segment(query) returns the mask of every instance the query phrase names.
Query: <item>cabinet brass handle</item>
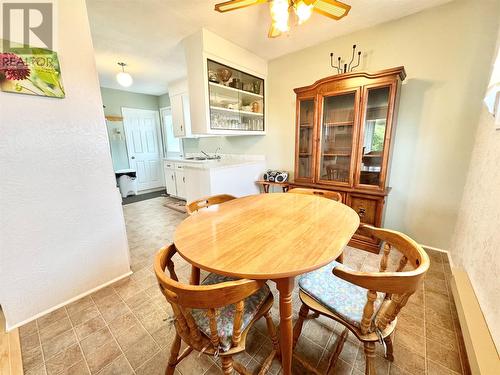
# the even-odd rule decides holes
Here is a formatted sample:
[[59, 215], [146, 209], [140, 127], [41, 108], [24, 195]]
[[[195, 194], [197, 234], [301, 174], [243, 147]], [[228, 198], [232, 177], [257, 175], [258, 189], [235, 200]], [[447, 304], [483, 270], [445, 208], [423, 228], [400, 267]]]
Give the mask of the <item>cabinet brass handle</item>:
[[185, 184], [185, 177], [183, 177], [183, 181]]
[[360, 217], [364, 217], [366, 212], [366, 209], [364, 208], [359, 208], [358, 210], [358, 214]]
[[174, 180], [174, 175], [171, 175], [172, 180]]

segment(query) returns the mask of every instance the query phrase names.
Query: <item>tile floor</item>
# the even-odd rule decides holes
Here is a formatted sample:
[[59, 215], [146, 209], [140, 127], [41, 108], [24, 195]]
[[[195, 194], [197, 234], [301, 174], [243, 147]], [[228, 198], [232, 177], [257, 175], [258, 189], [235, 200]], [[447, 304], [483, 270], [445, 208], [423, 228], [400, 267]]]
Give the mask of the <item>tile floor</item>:
[[[174, 328], [164, 320], [171, 314], [170, 308], [159, 291], [152, 270], [152, 258], [157, 249], [171, 240], [176, 226], [186, 215], [163, 207], [166, 198], [160, 197], [124, 206], [131, 256], [133, 275], [128, 278], [25, 325], [20, 330], [24, 371], [26, 375], [87, 374], [107, 375], [112, 374], [163, 374], [171, 342], [174, 336]], [[464, 346], [457, 315], [448, 284], [450, 268], [446, 258], [439, 253], [431, 253], [432, 265], [422, 288], [412, 297], [400, 316], [394, 338], [395, 361], [391, 364], [381, 357], [383, 351], [378, 347], [377, 368], [378, 374], [466, 374], [470, 372], [464, 353]], [[297, 349], [303, 357], [320, 369], [324, 369], [341, 327], [328, 319], [321, 319], [306, 321]], [[247, 342], [247, 352], [240, 355], [238, 360], [255, 372], [271, 349], [263, 320], [253, 327]], [[350, 335], [335, 369], [337, 374], [362, 374], [364, 370], [364, 354], [354, 337]], [[221, 374], [219, 363], [206, 355], [192, 354], [177, 366], [176, 375]], [[379, 257], [356, 249], [346, 248], [347, 265], [369, 271], [378, 265]], [[187, 280], [190, 266], [179, 259], [176, 265], [179, 277]], [[296, 316], [301, 304], [295, 292], [294, 297], [294, 311]], [[275, 360], [270, 372], [275, 375], [280, 372], [279, 365]], [[294, 364], [294, 374], [306, 374], [305, 370]], [[277, 321], [278, 311], [276, 305], [273, 309], [273, 316]], [[272, 292], [277, 295], [275, 288], [271, 285]]]

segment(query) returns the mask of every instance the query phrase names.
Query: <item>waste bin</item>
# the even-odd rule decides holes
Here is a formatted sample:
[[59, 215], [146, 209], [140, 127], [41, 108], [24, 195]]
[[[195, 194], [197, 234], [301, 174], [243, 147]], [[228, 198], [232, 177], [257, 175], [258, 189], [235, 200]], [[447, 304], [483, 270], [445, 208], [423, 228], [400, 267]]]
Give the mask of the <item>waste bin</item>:
[[125, 198], [130, 195], [137, 195], [137, 182], [136, 171], [132, 169], [124, 169], [115, 171], [115, 174], [117, 181], [118, 186], [122, 197]]

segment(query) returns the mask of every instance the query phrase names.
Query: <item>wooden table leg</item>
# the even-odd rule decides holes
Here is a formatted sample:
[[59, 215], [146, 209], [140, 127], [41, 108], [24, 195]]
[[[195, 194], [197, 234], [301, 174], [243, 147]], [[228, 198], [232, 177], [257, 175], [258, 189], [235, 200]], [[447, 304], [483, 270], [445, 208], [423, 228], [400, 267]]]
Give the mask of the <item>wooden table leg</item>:
[[264, 193], [269, 193], [269, 191], [270, 185], [268, 184], [263, 184]]
[[276, 282], [279, 293], [280, 309], [280, 341], [282, 365], [284, 375], [291, 375], [293, 337], [292, 314], [292, 293], [294, 286], [294, 277], [274, 280]]
[[200, 270], [198, 267], [192, 266], [190, 280], [190, 284], [193, 285], [199, 285], [200, 283]]

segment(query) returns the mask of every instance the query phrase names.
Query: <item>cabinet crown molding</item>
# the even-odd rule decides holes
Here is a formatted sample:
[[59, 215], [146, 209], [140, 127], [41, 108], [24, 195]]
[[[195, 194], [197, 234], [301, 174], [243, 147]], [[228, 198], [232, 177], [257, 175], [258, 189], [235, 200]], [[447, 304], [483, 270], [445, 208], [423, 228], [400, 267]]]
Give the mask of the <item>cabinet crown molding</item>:
[[361, 78], [374, 79], [381, 78], [392, 77], [396, 76], [400, 81], [404, 81], [406, 77], [406, 72], [404, 66], [398, 66], [400, 67], [391, 68], [372, 73], [364, 71], [344, 73], [330, 76], [323, 78], [310, 85], [297, 88], [293, 91], [297, 94], [310, 90], [314, 90], [319, 86], [325, 83], [344, 80], [350, 79]]

